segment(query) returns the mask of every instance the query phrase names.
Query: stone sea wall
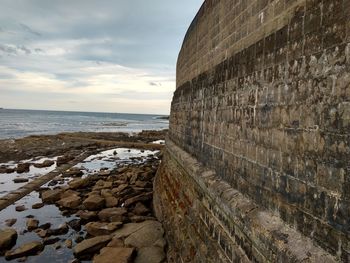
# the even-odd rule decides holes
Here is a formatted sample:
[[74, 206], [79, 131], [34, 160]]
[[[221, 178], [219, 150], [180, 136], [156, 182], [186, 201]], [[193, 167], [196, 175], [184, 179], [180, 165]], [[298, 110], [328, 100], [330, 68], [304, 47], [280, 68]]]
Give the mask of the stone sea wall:
[[168, 232], [170, 259], [176, 262], [300, 262], [304, 260], [314, 262], [339, 261], [350, 262], [350, 21], [350, 0], [206, 0], [202, 6], [187, 32], [178, 60], [177, 71], [177, 87], [172, 101], [169, 136], [163, 162], [157, 176], [155, 187], [155, 210]]

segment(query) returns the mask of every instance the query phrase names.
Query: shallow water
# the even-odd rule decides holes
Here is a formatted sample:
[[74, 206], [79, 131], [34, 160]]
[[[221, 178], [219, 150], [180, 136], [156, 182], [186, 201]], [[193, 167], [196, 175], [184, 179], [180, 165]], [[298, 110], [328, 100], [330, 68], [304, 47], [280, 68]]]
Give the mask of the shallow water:
[[[27, 216], [31, 215], [40, 222], [39, 225], [50, 222], [53, 228], [58, 228], [59, 224], [78, 218], [74, 216], [63, 216], [58, 208], [54, 205], [46, 205], [39, 209], [31, 209], [33, 204], [42, 202], [38, 192], [33, 192], [0, 212], [0, 228], [6, 228], [5, 224], [5, 220], [13, 218], [17, 218], [17, 222], [11, 227], [16, 229], [19, 234], [16, 245], [12, 248], [16, 248], [25, 243], [32, 241], [43, 241], [35, 232], [26, 232], [26, 226]], [[84, 176], [95, 173], [102, 168], [112, 169], [133, 163], [143, 163], [159, 151], [146, 151], [134, 149], [122, 148], [116, 148], [99, 153], [86, 158], [83, 162], [76, 165], [76, 167], [80, 167], [85, 169]], [[35, 262], [39, 263], [56, 262], [69, 262], [74, 259], [73, 250], [65, 247], [64, 242], [65, 239], [73, 239], [73, 248], [75, 244], [74, 239], [78, 233], [70, 228], [68, 234], [56, 236], [60, 238], [61, 249], [54, 249], [57, 244], [45, 246], [44, 250], [38, 256], [29, 256], [25, 262]], [[23, 205], [28, 209], [20, 213], [14, 210], [17, 205]], [[0, 262], [7, 262], [4, 257], [0, 257]], [[42, 187], [48, 187], [53, 188], [54, 186], [49, 187], [49, 182]], [[84, 229], [82, 228], [82, 236], [86, 235]], [[68, 182], [71, 178], [63, 178]], [[16, 263], [16, 259], [11, 261]], [[133, 159], [139, 157], [139, 159]]]
[[[1, 197], [12, 191], [16, 190], [23, 186], [32, 180], [37, 177], [48, 173], [56, 169], [56, 161], [55, 163], [49, 167], [41, 168], [37, 168], [32, 165], [31, 164], [29, 172], [20, 174], [16, 172], [7, 174], [1, 173], [0, 174], [0, 197]], [[45, 161], [46, 160], [50, 160], [57, 161], [57, 157], [52, 158], [42, 157], [43, 158], [39, 158], [24, 160], [19, 162], [25, 163], [27, 162], [34, 163], [41, 163]], [[28, 182], [20, 183], [15, 183], [12, 181], [16, 178], [26, 178], [30, 180]], [[8, 162], [10, 163], [0, 163], [0, 166], [4, 165], [8, 167], [13, 168], [17, 165], [12, 162]]]

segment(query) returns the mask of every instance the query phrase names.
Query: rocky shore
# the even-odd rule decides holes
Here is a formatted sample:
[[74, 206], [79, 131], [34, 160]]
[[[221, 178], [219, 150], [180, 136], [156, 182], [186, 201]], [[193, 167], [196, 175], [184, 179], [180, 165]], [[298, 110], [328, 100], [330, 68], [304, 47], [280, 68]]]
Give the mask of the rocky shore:
[[[133, 136], [122, 134], [69, 134], [53, 136], [37, 136], [14, 141], [11, 147], [1, 144], [0, 153], [9, 150], [9, 156], [1, 154], [2, 160], [9, 162], [11, 157], [16, 156], [15, 162], [0, 165], [0, 177], [6, 174], [21, 174], [23, 180], [17, 180], [17, 183], [25, 183], [27, 178], [25, 176], [33, 167], [39, 169], [63, 166], [70, 163], [74, 165], [23, 198], [4, 209], [0, 213], [0, 260], [16, 260], [22, 262], [43, 262], [49, 259], [55, 262], [134, 262], [151, 263], [164, 262], [166, 250], [163, 227], [153, 215], [152, 201], [153, 197], [153, 180], [161, 159], [161, 145], [151, 142], [164, 140], [165, 132], [144, 132]], [[22, 158], [35, 158], [49, 152], [49, 157], [57, 156], [56, 158], [34, 163], [29, 161], [23, 162]], [[75, 164], [75, 156], [84, 151], [89, 151], [89, 157]], [[125, 146], [126, 143], [137, 147], [120, 148], [118, 144]], [[21, 188], [1, 198], [0, 199], [19, 192]]]

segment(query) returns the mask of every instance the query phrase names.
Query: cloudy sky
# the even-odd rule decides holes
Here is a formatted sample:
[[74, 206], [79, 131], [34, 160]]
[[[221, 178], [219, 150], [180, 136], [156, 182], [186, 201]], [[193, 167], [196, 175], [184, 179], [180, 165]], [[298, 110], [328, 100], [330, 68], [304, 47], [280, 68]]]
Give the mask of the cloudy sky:
[[203, 0], [0, 0], [0, 107], [6, 108], [117, 112], [168, 114], [172, 95], [175, 88], [175, 68], [177, 56], [185, 33]]

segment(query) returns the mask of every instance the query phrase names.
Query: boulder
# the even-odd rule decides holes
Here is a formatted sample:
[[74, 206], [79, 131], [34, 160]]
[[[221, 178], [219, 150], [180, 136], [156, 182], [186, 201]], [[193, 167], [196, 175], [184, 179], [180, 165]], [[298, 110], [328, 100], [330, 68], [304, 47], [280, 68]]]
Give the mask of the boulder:
[[163, 262], [165, 258], [165, 254], [163, 249], [159, 247], [153, 246], [151, 247], [145, 247], [138, 249], [138, 252], [134, 262], [137, 263], [159, 263]]
[[67, 248], [71, 249], [73, 244], [72, 240], [71, 239], [67, 239], [67, 241], [66, 239], [64, 243]]
[[77, 207], [81, 204], [81, 198], [78, 196], [74, 194], [73, 195], [66, 197], [57, 202], [57, 204], [65, 208], [73, 209]]
[[55, 189], [53, 190], [49, 190], [42, 192], [41, 197], [44, 203], [53, 203], [61, 199], [61, 195], [63, 191], [62, 189]]
[[15, 210], [18, 212], [22, 212], [28, 209], [23, 205], [19, 205], [15, 207]]
[[81, 177], [83, 175], [83, 171], [76, 167], [73, 167], [63, 173], [63, 177]]
[[134, 210], [133, 208], [133, 213], [137, 215], [143, 215], [149, 213], [150, 211], [147, 207], [140, 202], [138, 202], [135, 206]]
[[30, 165], [32, 164], [28, 163], [20, 163], [18, 164], [16, 169], [17, 173], [22, 173], [29, 172], [30, 168]]
[[110, 208], [118, 206], [119, 200], [119, 199], [113, 196], [109, 196], [105, 198], [105, 204], [107, 208]]
[[0, 252], [11, 248], [15, 245], [16, 241], [18, 236], [16, 230], [9, 228], [5, 229], [1, 229], [0, 232]]
[[29, 181], [29, 179], [27, 178], [14, 178], [13, 181], [15, 183], [24, 183]]
[[87, 233], [91, 235], [92, 236], [96, 236], [107, 235], [111, 234], [116, 230], [121, 227], [123, 223], [119, 222], [106, 223], [100, 222], [91, 222], [85, 225], [85, 226]]
[[85, 178], [81, 179], [75, 179], [69, 182], [68, 184], [70, 189], [79, 189], [87, 187], [89, 185], [90, 181], [88, 178]]
[[39, 222], [38, 220], [31, 218], [29, 218], [26, 223], [26, 224], [28, 231], [31, 231], [38, 228]]
[[93, 262], [94, 263], [131, 263], [135, 253], [135, 249], [133, 248], [119, 247], [106, 247], [101, 250], [100, 254], [94, 257]]
[[56, 162], [57, 166], [61, 166], [61, 165], [65, 164], [74, 159], [74, 157], [73, 156], [66, 155], [58, 157]]
[[55, 236], [59, 235], [63, 235], [67, 233], [69, 229], [68, 225], [66, 224], [68, 223], [63, 223], [65, 224], [61, 224], [58, 228], [52, 229], [48, 229], [47, 232], [48, 235], [55, 235]]
[[11, 260], [16, 258], [20, 258], [26, 256], [35, 255], [43, 250], [44, 247], [42, 243], [37, 241], [32, 241], [34, 242], [27, 243], [23, 245], [16, 249], [6, 252], [5, 257], [7, 260]]
[[91, 221], [96, 219], [97, 217], [97, 212], [93, 211], [85, 211], [81, 210], [77, 212], [77, 216], [79, 216], [82, 220], [87, 221]]
[[39, 209], [43, 207], [44, 205], [44, 203], [36, 203], [32, 205], [32, 209]]
[[99, 217], [101, 221], [108, 222], [123, 222], [124, 220], [124, 216], [127, 212], [127, 210], [123, 207], [120, 207], [116, 208], [107, 208], [102, 210], [98, 213], [98, 217]]
[[73, 219], [69, 221], [68, 224], [71, 228], [78, 232], [79, 231], [81, 230], [81, 220], [79, 219]]
[[9, 219], [5, 220], [5, 225], [9, 227], [13, 226], [17, 221], [17, 219], [15, 218], [11, 218], [13, 219]]
[[52, 160], [45, 160], [44, 162], [40, 163], [36, 163], [32, 164], [35, 166], [33, 167], [39, 168], [43, 168], [52, 166], [55, 162]]
[[98, 210], [104, 207], [105, 203], [105, 199], [100, 196], [96, 195], [91, 195], [93, 196], [90, 196], [86, 199], [85, 199], [83, 203], [84, 207], [88, 210]]
[[125, 207], [127, 207], [135, 203], [140, 201], [142, 202], [147, 201], [152, 199], [153, 195], [153, 193], [151, 192], [147, 193], [146, 193], [138, 195], [134, 197], [132, 197], [126, 200], [124, 204], [125, 204]]
[[157, 221], [148, 221], [149, 223], [144, 225], [144, 226], [133, 233], [130, 234], [124, 241], [125, 245], [140, 248], [153, 246], [158, 240], [163, 239], [163, 237], [164, 231], [161, 223]]
[[75, 246], [73, 250], [74, 255], [78, 258], [91, 258], [92, 255], [100, 251], [101, 248], [105, 247], [110, 240], [111, 240], [111, 236], [107, 235], [102, 235], [104, 236], [98, 236], [93, 238], [87, 239], [84, 240]]

